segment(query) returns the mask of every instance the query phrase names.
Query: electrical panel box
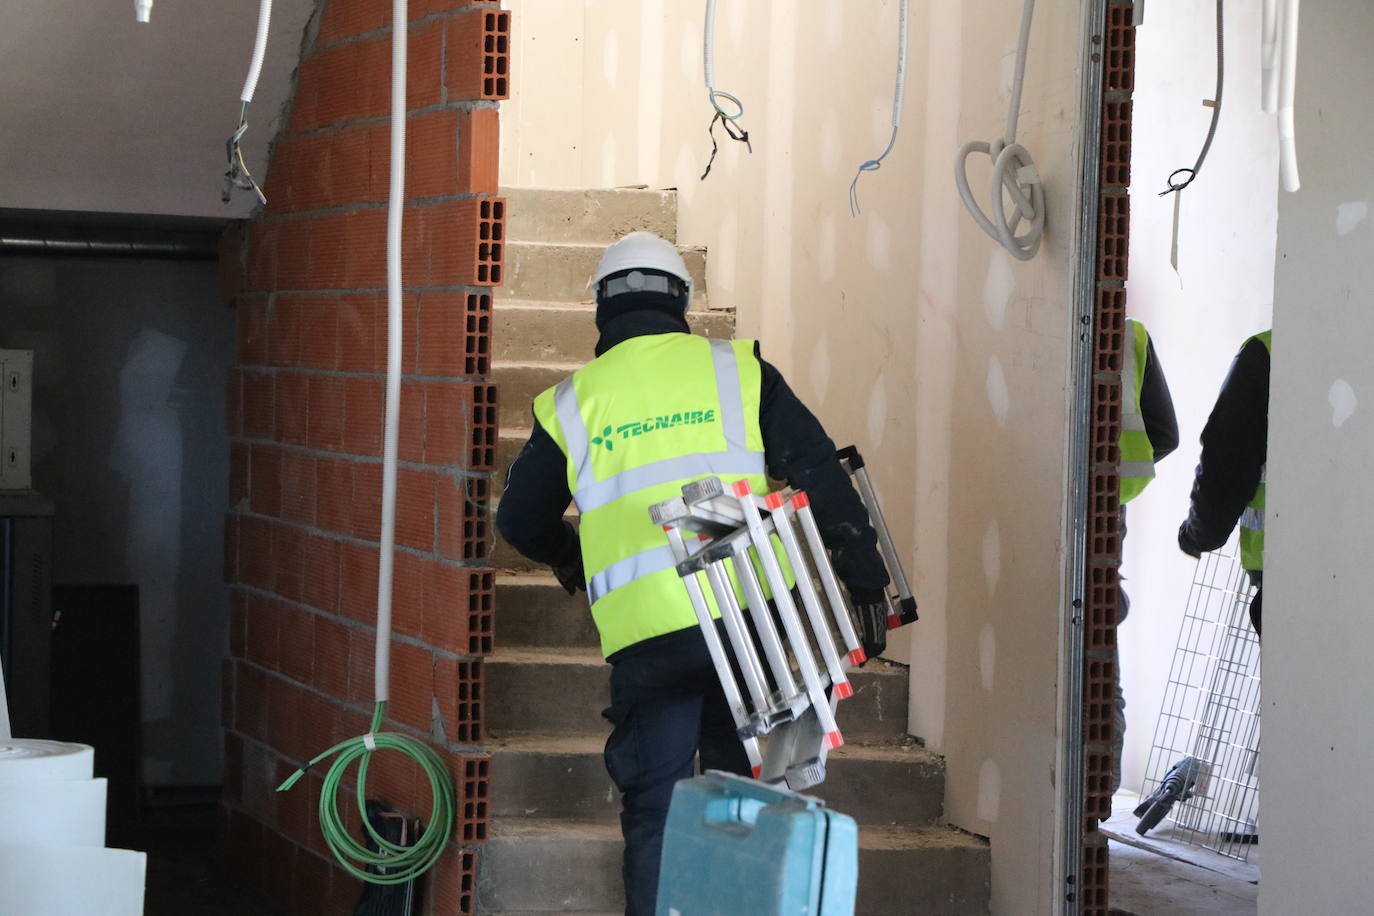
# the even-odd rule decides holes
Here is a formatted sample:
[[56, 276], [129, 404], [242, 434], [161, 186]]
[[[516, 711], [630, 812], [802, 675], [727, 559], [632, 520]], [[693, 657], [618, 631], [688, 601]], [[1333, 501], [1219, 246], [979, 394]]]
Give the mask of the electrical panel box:
[[33, 373], [33, 350], [0, 350], [0, 490], [27, 490], [31, 488], [31, 441]]

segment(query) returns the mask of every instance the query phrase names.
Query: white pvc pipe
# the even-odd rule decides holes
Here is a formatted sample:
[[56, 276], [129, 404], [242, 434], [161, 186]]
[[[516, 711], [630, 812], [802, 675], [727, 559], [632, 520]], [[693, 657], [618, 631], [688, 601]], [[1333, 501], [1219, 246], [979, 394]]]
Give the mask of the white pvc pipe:
[[149, 23], [154, 0], [135, 0], [134, 5], [135, 7], [136, 21], [140, 23]]
[[892, 124], [894, 128], [900, 128], [905, 88], [908, 38], [909, 0], [901, 0], [899, 11], [899, 40], [897, 68], [893, 107]]
[[402, 362], [402, 281], [401, 262], [405, 159], [406, 82], [408, 0], [393, 0], [393, 13], [390, 145], [390, 173], [387, 232], [387, 287], [388, 321], [381, 530], [377, 602], [377, 629], [375, 651], [375, 701], [384, 702], [389, 698], [389, 669], [396, 504], [400, 397]]
[[1278, 51], [1279, 47], [1278, 28], [1278, 8], [1279, 0], [1263, 0], [1261, 30], [1261, 68], [1262, 86], [1261, 90], [1262, 110], [1268, 113], [1275, 113], [1278, 105]]
[[709, 91], [714, 89], [714, 29], [716, 0], [706, 0], [703, 49], [703, 61], [705, 84]]
[[265, 56], [271, 13], [272, 0], [261, 0], [253, 54], [250, 65], [240, 97], [242, 102], [247, 103], [251, 102], [256, 89]]
[[1300, 187], [1296, 150], [1296, 138], [1294, 108], [1298, 39], [1299, 0], [1283, 0], [1281, 29], [1282, 47], [1279, 80], [1279, 107], [1280, 175], [1283, 188], [1291, 192], [1297, 191]]

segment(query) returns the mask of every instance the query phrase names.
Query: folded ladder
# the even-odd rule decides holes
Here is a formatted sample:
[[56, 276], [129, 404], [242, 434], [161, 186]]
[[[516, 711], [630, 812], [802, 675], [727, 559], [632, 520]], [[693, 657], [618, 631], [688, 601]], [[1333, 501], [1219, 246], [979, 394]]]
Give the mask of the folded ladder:
[[[744, 480], [727, 486], [717, 477], [706, 477], [683, 486], [682, 495], [650, 507], [651, 518], [664, 529], [756, 779], [800, 791], [824, 781], [827, 751], [844, 744], [836, 717], [838, 703], [854, 693], [846, 672], [866, 660], [851, 611], [833, 569], [805, 492], [786, 489], [758, 497]], [[837, 453], [842, 465], [853, 478], [875, 529], [894, 594], [887, 594], [889, 631], [917, 619], [916, 606], [860, 454], [851, 446]], [[721, 638], [703, 588], [703, 579], [718, 610], [725, 639]], [[780, 550], [795, 579], [795, 593], [777, 556]]]

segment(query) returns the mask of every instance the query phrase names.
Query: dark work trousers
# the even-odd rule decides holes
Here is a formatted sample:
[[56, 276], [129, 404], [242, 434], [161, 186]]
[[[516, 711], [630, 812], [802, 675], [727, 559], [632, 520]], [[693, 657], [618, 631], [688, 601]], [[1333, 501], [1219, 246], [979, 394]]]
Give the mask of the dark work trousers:
[[602, 713], [615, 726], [603, 754], [609, 775], [622, 794], [621, 824], [625, 845], [623, 867], [627, 916], [649, 916], [654, 913], [665, 825], [675, 782], [692, 776], [699, 752], [702, 770], [716, 769], [749, 776], [750, 767], [703, 639], [695, 629], [660, 645], [631, 653], [613, 663], [611, 677], [611, 706]]

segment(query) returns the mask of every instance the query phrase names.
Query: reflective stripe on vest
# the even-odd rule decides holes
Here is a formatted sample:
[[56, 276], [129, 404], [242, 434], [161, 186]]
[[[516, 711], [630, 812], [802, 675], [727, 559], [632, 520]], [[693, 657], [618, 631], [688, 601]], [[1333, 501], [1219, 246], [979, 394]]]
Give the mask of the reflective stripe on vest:
[[587, 581], [588, 602], [593, 604], [612, 591], [636, 580], [676, 566], [670, 545], [666, 545], [651, 548], [620, 561], [593, 575]]
[[1120, 376], [1122, 398], [1121, 431], [1118, 443], [1120, 462], [1118, 469], [1120, 484], [1120, 502], [1124, 504], [1139, 495], [1155, 476], [1152, 444], [1148, 437], [1140, 405], [1148, 346], [1148, 337], [1143, 326], [1133, 319], [1126, 319], [1126, 338], [1123, 342], [1122, 370]]
[[[1240, 518], [1240, 538], [1241, 564], [1244, 569], [1258, 571], [1264, 568], [1265, 515], [1267, 463], [1261, 467], [1260, 481]], [[1252, 340], [1259, 340], [1267, 351], [1272, 354], [1272, 331], [1265, 331], [1250, 338], [1242, 345], [1242, 349]]]

